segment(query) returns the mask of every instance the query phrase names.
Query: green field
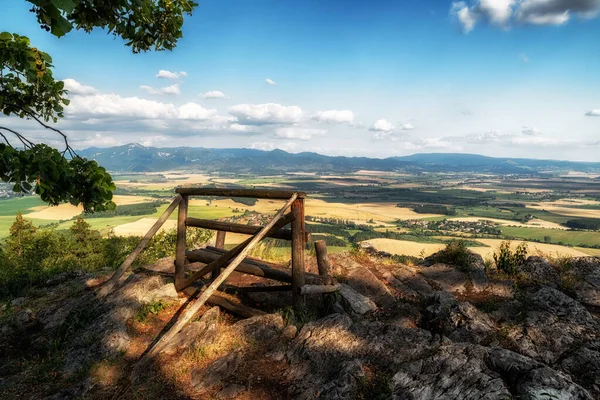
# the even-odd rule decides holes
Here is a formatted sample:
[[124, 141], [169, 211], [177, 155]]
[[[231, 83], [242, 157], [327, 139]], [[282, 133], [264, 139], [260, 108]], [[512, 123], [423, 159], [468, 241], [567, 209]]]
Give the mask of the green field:
[[38, 196], [25, 196], [23, 197], [18, 197], [4, 200], [0, 200], [0, 216], [9, 216], [14, 217], [19, 210], [24, 214], [28, 213], [30, 208], [39, 206], [43, 206], [48, 205], [42, 201]]
[[582, 245], [589, 246], [600, 245], [600, 232], [576, 231], [571, 231], [555, 229], [537, 228], [513, 227], [502, 227], [502, 233], [505, 235], [530, 240], [538, 240], [543, 241], [546, 236], [550, 237], [552, 243], [562, 242], [567, 245], [574, 246]]

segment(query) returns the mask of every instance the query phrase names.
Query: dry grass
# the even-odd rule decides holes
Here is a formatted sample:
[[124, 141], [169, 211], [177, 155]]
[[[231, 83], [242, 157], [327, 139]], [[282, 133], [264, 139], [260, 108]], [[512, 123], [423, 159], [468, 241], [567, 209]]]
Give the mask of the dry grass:
[[444, 244], [432, 243], [421, 243], [409, 241], [380, 238], [368, 240], [362, 243], [369, 243], [378, 250], [387, 252], [392, 254], [405, 255], [415, 257], [428, 256], [446, 247]]
[[[82, 205], [77, 207], [70, 204], [61, 204], [57, 206], [42, 206], [34, 207], [34, 212], [27, 214], [27, 218], [50, 220], [68, 220], [82, 213], [83, 209]], [[112, 200], [118, 205], [122, 205], [137, 204], [147, 202], [155, 200], [150, 198], [141, 196], [135, 196], [115, 195]]]

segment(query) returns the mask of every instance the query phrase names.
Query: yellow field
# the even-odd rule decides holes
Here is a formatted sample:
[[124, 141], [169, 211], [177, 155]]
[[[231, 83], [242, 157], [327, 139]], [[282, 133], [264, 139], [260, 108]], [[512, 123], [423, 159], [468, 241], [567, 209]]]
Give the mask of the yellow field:
[[[146, 234], [150, 229], [156, 221], [156, 219], [150, 218], [143, 218], [138, 221], [120, 225], [114, 227], [113, 230], [115, 235], [122, 236], [142, 236]], [[168, 230], [176, 228], [177, 222], [176, 220], [167, 220], [162, 227], [161, 230]]]
[[150, 173], [144, 175], [147, 176], [156, 176], [157, 179], [165, 177], [167, 181], [165, 182], [140, 182], [118, 181], [116, 183], [118, 187], [129, 187], [148, 190], [163, 190], [172, 189], [180, 185], [203, 184], [211, 183], [209, 182], [210, 176], [202, 174], [184, 174], [166, 171], [168, 172]]
[[[418, 257], [422, 255], [426, 257], [444, 248], [445, 244], [425, 243], [420, 243], [408, 241], [378, 238], [369, 240], [364, 242], [373, 245], [378, 250], [394, 254]], [[540, 253], [554, 256], [558, 255], [579, 256], [585, 256], [590, 255], [588, 251], [594, 249], [579, 249], [556, 245], [546, 244], [531, 242], [527, 242], [530, 255], [536, 255]], [[478, 239], [476, 240], [491, 247], [469, 247], [469, 249], [475, 253], [479, 254], [485, 259], [491, 259], [503, 240], [499, 239]], [[523, 242], [519, 241], [511, 242], [513, 248]]]
[[592, 256], [600, 256], [600, 249], [587, 248], [579, 247], [575, 247], [573, 248], [577, 250]]
[[466, 222], [476, 222], [482, 220], [486, 220], [494, 222], [503, 226], [527, 227], [532, 228], [536, 227], [538, 228], [559, 229], [564, 230], [569, 229], [556, 223], [535, 218], [526, 223], [522, 223], [514, 221], [508, 220], [490, 218], [474, 217], [465, 217], [461, 218], [448, 218], [451, 220]]
[[[80, 206], [76, 207], [70, 204], [61, 204], [57, 206], [41, 206], [33, 208], [34, 212], [27, 214], [27, 218], [50, 220], [68, 220], [82, 213], [84, 207]], [[115, 195], [112, 200], [118, 205], [122, 205], [137, 204], [154, 200], [150, 198], [141, 196], [133, 196]]]
[[538, 205], [529, 205], [528, 207], [540, 210], [545, 210], [552, 213], [565, 216], [587, 218], [600, 218], [600, 209], [578, 209], [555, 205], [552, 205], [552, 203], [541, 203]]

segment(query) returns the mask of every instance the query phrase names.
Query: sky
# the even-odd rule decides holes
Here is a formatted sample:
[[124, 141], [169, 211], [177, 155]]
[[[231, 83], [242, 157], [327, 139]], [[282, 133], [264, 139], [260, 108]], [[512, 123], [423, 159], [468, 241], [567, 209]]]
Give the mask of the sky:
[[[40, 29], [25, 0], [2, 0], [0, 30], [28, 36], [33, 45], [53, 56], [54, 77], [65, 81], [71, 103], [57, 126], [67, 134], [74, 148], [107, 147], [129, 143], [160, 147], [190, 146], [195, 147], [278, 149], [293, 152], [311, 151], [331, 155], [382, 157], [439, 152], [475, 153], [491, 156], [600, 161], [600, 0], [473, 0], [469, 1], [337, 0], [202, 0], [192, 16], [185, 19], [182, 38], [173, 51], [133, 54], [123, 41], [99, 29], [90, 34], [74, 31], [59, 39]], [[3, 117], [0, 122], [41, 141], [60, 146], [53, 133], [39, 128], [35, 122]]]

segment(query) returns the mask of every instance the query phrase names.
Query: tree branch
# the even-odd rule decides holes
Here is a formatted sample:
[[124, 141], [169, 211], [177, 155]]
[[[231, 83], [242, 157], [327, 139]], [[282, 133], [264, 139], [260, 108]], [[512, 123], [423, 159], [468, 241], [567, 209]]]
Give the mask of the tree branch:
[[1, 126], [0, 125], [0, 130], [2, 129], [7, 131], [15, 135], [22, 142], [25, 147], [26, 148], [30, 148], [34, 146], [35, 146], [35, 144], [25, 137], [12, 129]]

